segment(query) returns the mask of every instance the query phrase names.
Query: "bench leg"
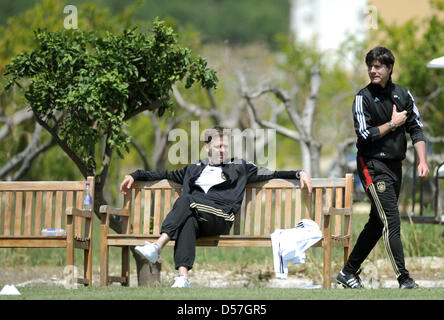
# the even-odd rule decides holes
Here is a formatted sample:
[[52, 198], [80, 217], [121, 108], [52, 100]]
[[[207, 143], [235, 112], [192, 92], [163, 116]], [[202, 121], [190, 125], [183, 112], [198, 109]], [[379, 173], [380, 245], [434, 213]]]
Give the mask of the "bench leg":
[[72, 216], [67, 216], [67, 223], [65, 228], [66, 228], [67, 234], [67, 238], [66, 257], [66, 266], [73, 266], [74, 264], [74, 240], [72, 222]]
[[322, 243], [323, 251], [323, 289], [327, 289], [331, 287], [330, 273], [331, 271], [331, 215], [324, 215], [323, 239]]
[[331, 247], [329, 242], [328, 244], [324, 246], [323, 251], [323, 288], [326, 289], [331, 288], [331, 282], [330, 278], [331, 274]]
[[106, 240], [108, 230], [106, 226], [102, 225], [101, 226], [101, 232], [100, 253], [100, 286], [108, 286], [108, 264], [109, 248], [107, 244], [107, 238]]
[[125, 279], [122, 285], [127, 286], [129, 286], [130, 276], [130, 250], [129, 246], [125, 246], [123, 247], [122, 248], [122, 278], [124, 278]]
[[87, 281], [88, 279], [88, 283], [84, 285], [92, 286], [92, 254], [91, 245], [90, 248], [88, 250], [84, 250], [84, 277]]
[[345, 248], [344, 246], [344, 266], [345, 266], [351, 253], [351, 248], [350, 246], [346, 246]]
[[102, 247], [100, 261], [100, 286], [108, 286], [108, 253], [109, 249], [107, 245], [105, 245], [103, 249]]

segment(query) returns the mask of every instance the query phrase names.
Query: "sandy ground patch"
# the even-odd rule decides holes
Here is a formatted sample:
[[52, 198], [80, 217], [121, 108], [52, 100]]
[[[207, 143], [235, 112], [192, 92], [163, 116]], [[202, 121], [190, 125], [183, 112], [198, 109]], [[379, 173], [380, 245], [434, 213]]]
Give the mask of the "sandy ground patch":
[[[252, 287], [257, 286], [283, 288], [319, 288], [322, 280], [318, 277], [314, 278], [301, 273], [291, 273], [287, 279], [278, 279], [270, 272], [261, 273], [257, 267], [252, 271], [228, 271], [222, 272], [197, 269], [190, 271], [190, 280], [193, 287]], [[0, 268], [0, 287], [10, 283], [17, 287], [43, 285], [54, 285], [63, 286], [65, 282], [64, 273], [64, 267], [43, 266], [7, 268]], [[406, 264], [413, 278], [423, 287], [444, 287], [444, 257], [421, 257], [419, 258], [406, 258]], [[397, 288], [398, 285], [388, 260], [383, 259], [373, 262], [365, 262], [362, 267], [361, 277], [365, 288]], [[174, 280], [175, 272], [161, 272], [161, 285], [170, 286]], [[97, 266], [93, 271], [93, 285], [99, 285], [99, 271]], [[130, 286], [137, 286], [137, 275], [133, 272], [130, 276]], [[119, 270], [118, 266], [110, 266], [111, 274], [118, 274]], [[337, 275], [332, 269], [332, 277]], [[333, 283], [332, 287], [338, 286]]]

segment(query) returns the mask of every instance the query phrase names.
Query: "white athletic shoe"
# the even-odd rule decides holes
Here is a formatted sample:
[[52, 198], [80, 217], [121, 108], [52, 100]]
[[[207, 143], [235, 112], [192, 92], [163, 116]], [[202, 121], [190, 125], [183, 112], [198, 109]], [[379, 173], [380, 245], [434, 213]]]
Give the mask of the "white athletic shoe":
[[172, 288], [180, 288], [191, 287], [191, 285], [187, 277], [182, 275], [175, 277], [175, 281], [173, 285], [172, 284]]
[[144, 246], [137, 246], [135, 247], [135, 251], [141, 256], [148, 260], [152, 263], [156, 263], [159, 259], [159, 255], [158, 251], [159, 251], [157, 244], [152, 244], [146, 241]]

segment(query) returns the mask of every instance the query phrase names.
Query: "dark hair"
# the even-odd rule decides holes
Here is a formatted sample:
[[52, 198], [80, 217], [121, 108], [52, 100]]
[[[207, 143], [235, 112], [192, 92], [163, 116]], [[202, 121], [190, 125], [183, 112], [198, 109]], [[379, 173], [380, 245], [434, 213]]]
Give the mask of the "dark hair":
[[205, 135], [204, 140], [206, 144], [210, 143], [212, 141], [213, 137], [217, 136], [221, 137], [226, 136], [229, 134], [230, 130], [221, 126], [215, 126], [206, 130], [205, 131]]
[[365, 61], [368, 67], [370, 67], [373, 61], [377, 61], [384, 65], [388, 66], [392, 65], [392, 72], [395, 61], [395, 58], [391, 51], [387, 48], [380, 46], [378, 46], [369, 51], [366, 56]]

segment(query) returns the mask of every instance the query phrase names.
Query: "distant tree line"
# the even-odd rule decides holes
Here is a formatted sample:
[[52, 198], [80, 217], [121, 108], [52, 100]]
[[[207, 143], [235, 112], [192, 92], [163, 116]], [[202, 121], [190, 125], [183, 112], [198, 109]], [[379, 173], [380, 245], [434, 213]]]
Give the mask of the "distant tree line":
[[[203, 43], [227, 41], [231, 44], [241, 44], [261, 41], [273, 45], [275, 34], [288, 33], [289, 15], [289, 9], [290, 5], [288, 0], [244, 0], [240, 1], [232, 0], [149, 0], [130, 0], [126, 1], [114, 0], [89, 0], [88, 2], [96, 3], [101, 8], [106, 7], [110, 9], [113, 14], [117, 14], [127, 7], [136, 3], [140, 7], [134, 16], [136, 20], [152, 21], [155, 17], [169, 21], [181, 26], [188, 26], [200, 31]], [[11, 1], [0, 1], [0, 27], [5, 26], [9, 17], [19, 14], [38, 4], [42, 0], [18, 0]], [[66, 5], [70, 4], [75, 5], [83, 4], [87, 0], [60, 0]]]

